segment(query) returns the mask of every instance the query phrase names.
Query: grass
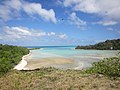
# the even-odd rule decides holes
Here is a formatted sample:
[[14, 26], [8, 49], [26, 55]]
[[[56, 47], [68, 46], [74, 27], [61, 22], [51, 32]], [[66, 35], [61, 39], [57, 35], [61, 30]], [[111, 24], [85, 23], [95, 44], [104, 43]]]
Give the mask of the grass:
[[51, 68], [43, 68], [37, 69], [33, 71], [22, 71], [12, 70], [0, 78], [0, 90], [88, 90], [99, 89], [103, 90], [103, 89], [107, 90], [111, 89], [114, 90], [118, 90], [120, 87], [120, 78], [115, 79], [117, 80], [110, 79], [107, 77], [103, 75], [99, 74], [84, 74], [80, 73], [83, 71], [79, 70], [62, 70], [50, 67]]

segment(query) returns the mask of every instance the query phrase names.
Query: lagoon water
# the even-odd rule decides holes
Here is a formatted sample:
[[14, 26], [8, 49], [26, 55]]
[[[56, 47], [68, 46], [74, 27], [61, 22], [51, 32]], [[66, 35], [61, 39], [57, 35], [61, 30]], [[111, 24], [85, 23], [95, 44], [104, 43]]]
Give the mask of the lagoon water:
[[30, 48], [40, 48], [42, 49], [32, 50], [31, 49], [32, 54], [31, 57], [34, 61], [34, 59], [49, 58], [66, 58], [74, 61], [72, 62], [74, 63], [68, 64], [52, 64], [48, 66], [52, 66], [57, 68], [70, 69], [82, 69], [86, 68], [91, 67], [92, 63], [100, 60], [104, 58], [111, 57], [117, 56], [115, 55], [120, 51], [116, 50], [86, 50], [78, 49], [80, 50], [75, 50], [75, 46], [42, 46], [38, 47], [37, 45], [37, 47], [33, 46], [34, 47], [27, 47]]

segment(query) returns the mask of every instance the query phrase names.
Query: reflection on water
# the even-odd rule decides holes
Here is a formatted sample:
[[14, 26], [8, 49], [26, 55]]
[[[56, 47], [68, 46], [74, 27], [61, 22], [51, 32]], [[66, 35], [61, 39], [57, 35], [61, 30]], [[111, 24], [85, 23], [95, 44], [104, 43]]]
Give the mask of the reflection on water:
[[76, 47], [46, 47], [41, 49], [35, 50], [30, 51], [32, 52], [32, 54], [31, 58], [33, 59], [44, 58], [55, 57], [59, 57], [71, 59], [75, 62], [71, 64], [67, 64], [55, 65], [53, 64], [49, 66], [52, 66], [60, 68], [65, 68], [65, 69], [69, 68], [80, 69], [86, 68], [91, 66], [91, 63], [98, 61], [104, 58], [116, 56], [116, 54], [120, 51], [116, 50], [77, 50], [73, 49]]

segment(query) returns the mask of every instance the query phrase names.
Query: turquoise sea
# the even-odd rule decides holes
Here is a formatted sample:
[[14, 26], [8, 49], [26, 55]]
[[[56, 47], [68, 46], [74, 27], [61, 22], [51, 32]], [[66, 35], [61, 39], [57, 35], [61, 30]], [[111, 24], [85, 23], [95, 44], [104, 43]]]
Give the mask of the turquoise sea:
[[30, 46], [27, 48], [40, 48], [42, 49], [32, 50], [31, 51], [32, 53], [31, 58], [34, 59], [46, 58], [53, 57], [61, 57], [70, 59], [74, 61], [74, 63], [70, 64], [54, 65], [49, 65], [52, 66], [59, 68], [72, 69], [70, 68], [77, 69], [82, 69], [90, 67], [92, 63], [100, 60], [104, 58], [111, 57], [117, 56], [115, 55], [119, 52], [120, 52], [119, 50], [85, 50], [81, 49], [79, 50], [75, 50], [75, 46]]

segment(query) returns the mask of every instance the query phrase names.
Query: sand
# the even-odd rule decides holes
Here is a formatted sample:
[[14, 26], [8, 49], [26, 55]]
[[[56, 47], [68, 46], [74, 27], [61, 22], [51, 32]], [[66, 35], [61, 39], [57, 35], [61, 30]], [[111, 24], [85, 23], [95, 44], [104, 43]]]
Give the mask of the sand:
[[27, 60], [27, 65], [24, 67], [29, 69], [32, 70], [30, 69], [35, 69], [43, 67], [48, 67], [52, 65], [58, 65], [62, 64], [60, 65], [65, 64], [69, 64], [73, 63], [73, 60], [67, 58], [55, 57], [51, 57], [47, 58], [35, 59], [31, 59]]
[[31, 52], [28, 54], [23, 56], [21, 62], [20, 60], [19, 64], [14, 67], [14, 69], [19, 70], [31, 70], [43, 67], [49, 67], [51, 65], [59, 65], [62, 64], [60, 65], [65, 64], [69, 64], [73, 63], [73, 60], [67, 58], [57, 57], [42, 58], [38, 59], [31, 59], [32, 52]]
[[18, 65], [15, 66], [14, 69], [19, 70], [26, 70], [28, 69], [24, 67], [28, 64], [27, 63], [26, 59], [28, 59], [31, 54], [31, 52], [28, 54], [23, 56], [22, 59], [18, 64]]

